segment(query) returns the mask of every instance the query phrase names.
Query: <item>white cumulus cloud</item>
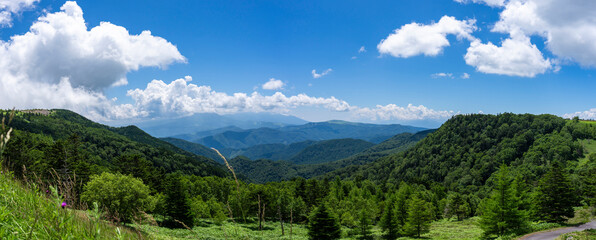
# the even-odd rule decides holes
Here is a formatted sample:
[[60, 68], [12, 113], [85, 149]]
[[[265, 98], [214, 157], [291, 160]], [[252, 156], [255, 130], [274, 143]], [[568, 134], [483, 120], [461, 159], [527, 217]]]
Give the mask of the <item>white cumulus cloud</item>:
[[313, 77], [314, 78], [320, 78], [330, 73], [333, 70], [330, 68], [326, 70], [319, 74], [319, 72], [318, 74], [314, 68], [311, 72]]
[[426, 56], [435, 56], [441, 53], [444, 47], [451, 45], [446, 37], [448, 34], [456, 35], [458, 39], [464, 38], [470, 40], [476, 39], [470, 34], [476, 29], [475, 24], [475, 20], [458, 20], [450, 16], [443, 16], [438, 22], [427, 25], [420, 24], [415, 22], [407, 24], [396, 30], [385, 39], [380, 42], [377, 47], [380, 54], [389, 54], [396, 57], [406, 58], [422, 54]]
[[564, 0], [510, 0], [506, 5], [505, 9], [500, 13], [500, 19], [494, 26], [493, 31], [512, 34], [535, 35], [543, 37], [546, 41], [546, 46], [553, 54], [562, 59], [574, 61], [585, 67], [596, 67], [596, 23], [596, 1], [590, 0], [578, 0], [571, 2]]
[[596, 120], [596, 108], [592, 108], [592, 109], [581, 112], [570, 113], [566, 114], [563, 115], [564, 118], [572, 118], [577, 116], [578, 117], [581, 119], [592, 120]]
[[468, 49], [464, 58], [467, 64], [476, 67], [477, 71], [485, 73], [498, 74], [513, 76], [528, 77], [533, 77], [546, 71], [552, 67], [551, 61], [543, 57], [542, 53], [535, 45], [531, 43], [529, 38], [524, 36], [517, 36], [519, 37], [506, 39], [502, 42], [502, 46], [497, 46], [489, 42], [485, 45], [478, 40], [473, 41]]
[[416, 106], [409, 104], [405, 107], [398, 106], [394, 104], [389, 104], [384, 106], [382, 105], [378, 105], [374, 108], [358, 108], [354, 110], [354, 113], [362, 117], [373, 120], [412, 120], [435, 119], [446, 119], [458, 113], [451, 111], [437, 111], [426, 107], [422, 105]]
[[364, 46], [361, 46], [358, 51], [358, 53], [362, 53], [366, 52], [366, 50]]
[[13, 15], [20, 13], [25, 10], [33, 7], [38, 0], [0, 0], [0, 27], [8, 27], [12, 26]]
[[276, 90], [283, 89], [283, 88], [285, 84], [283, 81], [277, 79], [271, 78], [270, 77], [269, 81], [262, 85], [262, 89], [269, 90]]
[[47, 13], [34, 22], [27, 33], [13, 36], [7, 41], [0, 41], [0, 103], [3, 107], [32, 108], [68, 108], [89, 116], [108, 116], [123, 106], [114, 107], [112, 102], [104, 96], [103, 90], [111, 86], [126, 84], [126, 74], [142, 67], [157, 67], [164, 68], [174, 62], [182, 62], [186, 61], [174, 45], [162, 38], [154, 36], [147, 30], [138, 35], [131, 35], [125, 28], [104, 21], [98, 26], [88, 29], [83, 16], [83, 12], [76, 2], [68, 1], [56, 13]]
[[194, 84], [190, 84], [187, 79], [178, 79], [168, 84], [160, 80], [154, 80], [149, 83], [145, 89], [139, 89], [129, 90], [127, 94], [133, 99], [136, 112], [148, 115], [158, 115], [168, 114], [189, 115], [195, 113], [203, 113], [207, 112], [220, 114], [242, 112], [277, 112], [281, 113], [286, 112], [290, 109], [302, 106], [318, 106], [326, 108], [333, 111], [347, 111], [352, 107], [346, 102], [332, 97], [328, 98], [312, 97], [305, 94], [300, 94], [292, 96], [287, 96], [280, 92], [277, 92], [272, 95], [265, 96], [255, 92], [251, 94], [243, 93], [235, 93], [230, 95], [226, 93], [214, 91], [210, 86], [201, 86]]
[[249, 94], [240, 92], [231, 94], [215, 91], [209, 86], [201, 86], [189, 83], [189, 78], [185, 79], [178, 79], [168, 83], [161, 80], [154, 80], [147, 84], [146, 89], [139, 89], [129, 90], [127, 94], [132, 98], [133, 103], [122, 107], [122, 111], [134, 111], [128, 114], [142, 117], [191, 115], [195, 113], [212, 113], [225, 114], [243, 112], [264, 112], [287, 113], [299, 107], [321, 107], [333, 112], [344, 112], [356, 119], [379, 120], [410, 120], [433, 119], [446, 119], [454, 115], [454, 111], [438, 111], [427, 108], [423, 105], [415, 106], [410, 104], [406, 108], [391, 104], [384, 106], [379, 105], [374, 108], [359, 107], [351, 105], [345, 101], [332, 97], [315, 97], [303, 94], [288, 96], [280, 92], [269, 95], [262, 95], [257, 92]]
[[467, 73], [463, 73], [461, 76], [462, 79], [469, 79], [470, 77], [471, 76]]

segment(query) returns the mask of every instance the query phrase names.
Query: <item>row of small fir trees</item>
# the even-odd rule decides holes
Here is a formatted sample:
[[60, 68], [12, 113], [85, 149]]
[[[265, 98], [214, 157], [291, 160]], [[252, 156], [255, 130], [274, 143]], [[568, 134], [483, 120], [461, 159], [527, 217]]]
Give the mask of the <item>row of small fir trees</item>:
[[[506, 165], [502, 165], [496, 173], [496, 182], [490, 197], [483, 200], [480, 207], [481, 214], [480, 225], [484, 232], [482, 237], [489, 238], [495, 236], [514, 235], [527, 233], [530, 219], [548, 222], [561, 223], [574, 216], [574, 207], [580, 202], [574, 191], [572, 184], [560, 163], [554, 162], [549, 166], [549, 170], [539, 182], [533, 193], [529, 192], [528, 187], [518, 178], [511, 177], [509, 169]], [[433, 220], [432, 205], [419, 197], [416, 193], [412, 194], [398, 191], [397, 194], [393, 195], [386, 205], [379, 224], [384, 234], [383, 239], [396, 239], [401, 236], [408, 236], [419, 237], [430, 230], [430, 224]], [[339, 239], [341, 235], [341, 227], [338, 220], [326, 205], [323, 203], [311, 213], [308, 226], [308, 234], [310, 239]], [[366, 209], [362, 209], [360, 217], [359, 239], [373, 239], [371, 232], [371, 224]], [[409, 188], [399, 188], [405, 191]]]

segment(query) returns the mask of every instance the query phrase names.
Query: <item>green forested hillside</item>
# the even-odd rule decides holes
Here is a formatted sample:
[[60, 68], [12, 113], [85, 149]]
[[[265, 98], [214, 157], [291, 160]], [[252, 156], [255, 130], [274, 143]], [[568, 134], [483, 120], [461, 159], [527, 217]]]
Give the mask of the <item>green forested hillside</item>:
[[427, 130], [415, 134], [407, 133], [399, 134], [383, 142], [352, 156], [340, 160], [317, 164], [308, 164], [300, 165], [287, 161], [276, 161], [265, 159], [253, 160], [243, 157], [237, 157], [230, 160], [230, 163], [236, 171], [246, 176], [253, 181], [259, 183], [274, 181], [288, 180], [296, 177], [309, 178], [320, 176], [340, 168], [348, 166], [360, 165], [372, 162], [381, 157], [386, 156], [391, 153], [403, 151], [412, 146], [434, 130]]
[[222, 154], [231, 158], [238, 156], [244, 156], [254, 160], [259, 159], [282, 160], [286, 160], [291, 158], [307, 147], [317, 143], [317, 141], [306, 140], [308, 141], [304, 141], [290, 144], [266, 144], [256, 145], [248, 148], [240, 149], [225, 149], [221, 150]]
[[203, 156], [214, 160], [220, 163], [224, 163], [220, 156], [213, 150], [202, 145], [195, 143], [189, 142], [185, 140], [174, 138], [160, 138], [160, 139], [173, 145], [179, 148], [200, 156]]
[[[241, 156], [230, 160], [231, 168], [239, 175], [246, 172], [254, 183], [234, 179], [210, 161], [181, 150], [174, 152], [156, 145], [156, 140], [141, 134], [134, 128], [119, 129], [132, 137], [117, 134], [115, 129], [91, 122], [68, 111], [54, 111], [49, 116], [20, 112], [10, 125], [15, 129], [0, 162], [10, 170], [6, 179], [20, 179], [28, 186], [42, 186], [41, 190], [32, 190], [45, 197], [43, 188], [57, 183], [59, 188], [54, 199], [63, 199], [66, 208], [80, 209], [100, 203], [104, 219], [129, 222], [141, 214], [149, 214], [152, 225], [141, 223], [127, 226], [147, 230], [150, 236], [155, 232], [198, 238], [209, 236], [245, 238], [280, 235], [295, 223], [299, 230], [320, 220], [313, 214], [326, 206], [330, 222], [343, 238], [354, 239], [386, 238], [393, 239], [404, 236], [433, 238], [462, 237], [462, 233], [446, 228], [475, 226], [464, 238], [496, 237], [500, 236], [511, 237], [536, 230], [555, 227], [564, 222], [585, 222], [593, 218], [596, 205], [596, 153], [591, 152], [596, 136], [596, 126], [575, 120], [567, 120], [551, 115], [510, 114], [490, 115], [457, 115], [437, 130], [397, 136], [349, 158], [324, 164], [295, 165], [288, 162], [264, 160], [252, 161]], [[52, 168], [59, 177], [48, 183], [31, 184], [31, 179], [47, 177]], [[203, 228], [218, 232], [228, 228], [229, 233], [201, 235], [196, 230]], [[161, 227], [194, 229], [189, 230], [165, 231]], [[0, 199], [10, 199], [12, 195], [0, 191]], [[29, 218], [25, 223], [35, 227], [37, 220]], [[301, 230], [296, 239], [306, 238], [306, 231]], [[278, 227], [263, 227], [264, 222], [275, 223]], [[44, 223], [51, 216], [40, 215]], [[0, 212], [0, 223], [7, 217]], [[8, 134], [3, 128], [1, 136]], [[413, 145], [405, 151], [395, 152]]]
[[428, 184], [434, 182], [442, 183], [449, 189], [472, 193], [481, 188], [500, 164], [512, 165], [518, 171], [523, 172], [528, 181], [534, 181], [546, 171], [546, 166], [553, 161], [576, 161], [584, 152], [577, 139], [596, 138], [596, 126], [568, 120], [551, 115], [511, 114], [507, 113], [498, 115], [486, 115], [476, 114], [455, 116], [444, 124], [435, 132], [429, 135], [409, 150], [382, 158], [372, 163], [360, 166], [350, 166], [332, 173], [331, 176], [339, 176], [346, 178], [360, 177], [380, 182], [390, 182], [396, 184], [402, 181]]
[[374, 146], [374, 144], [363, 140], [347, 138], [349, 139], [336, 139], [317, 142], [317, 143], [307, 147], [301, 151], [296, 155], [289, 159], [289, 161], [295, 164], [316, 164], [335, 161], [345, 158]]
[[430, 130], [426, 130], [415, 133], [406, 133], [398, 134], [370, 148], [365, 150], [359, 155], [363, 155], [375, 153], [380, 154], [384, 154], [388, 155], [394, 153], [400, 152], [412, 146], [417, 142], [421, 140], [429, 134], [437, 130], [435, 128]]
[[140, 164], [147, 164], [151, 168], [133, 174], [145, 177], [147, 181], [158, 182], [162, 173], [180, 171], [184, 173], [202, 176], [223, 176], [227, 174], [219, 164], [208, 158], [192, 154], [163, 141], [152, 137], [135, 127], [114, 128], [92, 122], [77, 114], [66, 110], [52, 110], [48, 116], [34, 113], [18, 112], [11, 125], [15, 130], [5, 152], [6, 163], [19, 175], [25, 165], [28, 171], [44, 175], [49, 175], [51, 168], [63, 173], [74, 173], [85, 179], [90, 175], [100, 173], [104, 171], [130, 168], [129, 163], [133, 159]]

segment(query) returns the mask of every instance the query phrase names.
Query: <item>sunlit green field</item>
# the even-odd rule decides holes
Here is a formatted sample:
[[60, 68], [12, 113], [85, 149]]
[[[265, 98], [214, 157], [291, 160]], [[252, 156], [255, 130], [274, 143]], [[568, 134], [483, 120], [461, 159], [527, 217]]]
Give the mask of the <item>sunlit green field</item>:
[[[463, 240], [472, 239], [478, 239], [482, 236], [482, 231], [478, 224], [478, 217], [474, 217], [461, 221], [449, 220], [445, 219], [438, 221], [434, 222], [431, 226], [430, 232], [426, 234], [421, 236], [421, 237], [429, 239], [459, 239]], [[416, 239], [414, 238], [399, 238], [402, 239]]]
[[[254, 223], [244, 224], [227, 222], [221, 225], [211, 224], [194, 227], [191, 231], [187, 229], [170, 229], [147, 225], [137, 226], [140, 230], [146, 233], [151, 237], [158, 239], [289, 239], [304, 240], [308, 239], [307, 232], [305, 225], [294, 223], [291, 234], [289, 224], [284, 225], [285, 231], [285, 235], [282, 236], [280, 222], [266, 222], [262, 231], [258, 231], [258, 224]], [[431, 226], [430, 232], [421, 236], [426, 239], [477, 239], [481, 236], [482, 231], [477, 224], [478, 218], [473, 218], [462, 221], [444, 220], [434, 222]], [[357, 239], [357, 230], [344, 227], [342, 230], [342, 239]], [[380, 239], [382, 233], [378, 227], [374, 227], [371, 232], [376, 239]], [[414, 239], [416, 238], [402, 237], [401, 239]]]
[[580, 120], [580, 122], [590, 124], [596, 124], [596, 121], [584, 120]]
[[579, 159], [578, 160], [581, 166], [582, 165], [586, 162], [587, 162], [588, 158], [587, 158], [590, 153], [596, 153], [596, 140], [592, 139], [581, 139], [583, 140], [579, 140], [580, 144], [584, 147], [584, 157]]

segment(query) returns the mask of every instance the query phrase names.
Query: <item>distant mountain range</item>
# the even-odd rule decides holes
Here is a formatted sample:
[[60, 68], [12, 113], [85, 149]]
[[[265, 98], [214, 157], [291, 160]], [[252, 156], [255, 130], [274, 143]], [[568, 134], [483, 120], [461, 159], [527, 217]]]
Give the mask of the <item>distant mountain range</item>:
[[[359, 139], [351, 139], [337, 139], [318, 141], [305, 141], [288, 145], [280, 144], [263, 144], [244, 149], [225, 149], [220, 152], [229, 159], [241, 156], [245, 157], [250, 160], [268, 159], [269, 160], [284, 160], [296, 164], [313, 164], [329, 162], [343, 159], [368, 149], [375, 145], [375, 144]], [[162, 138], [161, 140], [172, 144], [180, 148], [195, 154], [213, 159], [223, 164], [223, 159], [213, 150], [200, 144], [174, 138]]]
[[397, 134], [406, 132], [413, 133], [426, 129], [424, 128], [394, 124], [383, 125], [375, 124], [356, 123], [343, 121], [329, 121], [325, 122], [308, 123], [300, 125], [292, 125], [275, 128], [270, 128], [266, 127], [246, 130], [234, 130], [220, 129], [209, 132], [215, 134], [207, 136], [205, 131], [192, 134], [176, 135], [174, 137], [201, 144], [205, 146], [220, 149], [243, 149], [264, 144], [282, 144], [286, 145], [306, 141], [316, 141], [348, 138], [359, 139], [375, 143], [379, 143]]
[[255, 160], [260, 159], [283, 160], [287, 160], [293, 157], [306, 148], [312, 145], [317, 143], [317, 141], [308, 140], [303, 142], [293, 143], [288, 145], [279, 143], [275, 144], [266, 144], [256, 145], [248, 148], [240, 149], [232, 149], [230, 148], [221, 150], [222, 154], [229, 158], [233, 158], [239, 156], [244, 156], [250, 159]]
[[271, 128], [277, 128], [290, 125], [301, 125], [309, 122], [297, 117], [270, 113], [242, 113], [225, 115], [221, 115], [214, 113], [198, 113], [190, 116], [172, 119], [155, 119], [138, 122], [134, 124], [153, 136], [158, 137], [167, 137], [192, 133], [198, 134], [197, 137], [203, 137], [211, 135], [209, 131], [218, 129], [235, 130], [260, 128], [264, 127]]
[[[288, 145], [278, 144], [267, 144], [254, 146], [246, 149], [238, 150], [229, 149], [222, 154], [228, 155], [228, 161], [238, 173], [258, 183], [273, 181], [286, 180], [296, 177], [309, 178], [326, 174], [338, 169], [350, 166], [354, 167], [372, 162], [380, 158], [403, 151], [413, 146], [419, 141], [436, 130], [432, 129], [418, 132], [414, 134], [410, 133], [402, 133], [394, 136], [376, 145], [363, 140], [351, 139], [338, 139], [319, 141], [306, 141]], [[174, 138], [163, 138], [163, 140], [183, 149], [196, 154], [208, 157], [213, 156], [216, 152], [202, 145]], [[222, 158], [216, 157], [217, 161], [223, 162]]]
[[[238, 173], [248, 178], [257, 183], [263, 183], [273, 181], [289, 180], [296, 177], [311, 178], [319, 176], [323, 176], [339, 169], [357, 168], [364, 164], [369, 164], [381, 158], [404, 151], [412, 147], [422, 139], [435, 130], [425, 130], [415, 134], [409, 133], [403, 133], [395, 136], [381, 143], [358, 153], [342, 159], [316, 164], [297, 164], [287, 161], [275, 161], [264, 159], [254, 161], [242, 156], [236, 157], [229, 160], [230, 163]], [[324, 150], [320, 152], [324, 155]]]

